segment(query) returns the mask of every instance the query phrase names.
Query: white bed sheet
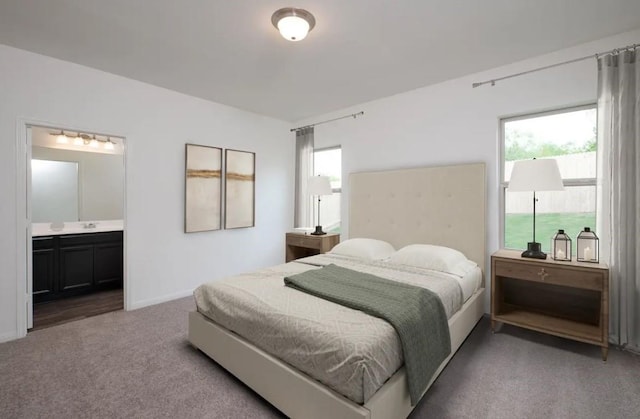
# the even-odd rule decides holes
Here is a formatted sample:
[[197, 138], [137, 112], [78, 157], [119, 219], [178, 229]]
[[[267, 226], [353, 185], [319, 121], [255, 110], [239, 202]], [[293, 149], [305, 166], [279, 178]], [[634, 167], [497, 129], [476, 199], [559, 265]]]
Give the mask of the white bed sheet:
[[481, 268], [477, 267], [470, 271], [463, 277], [456, 277], [456, 278], [460, 285], [462, 291], [463, 297], [463, 301], [466, 302], [476, 291], [482, 287], [482, 280], [483, 278]]

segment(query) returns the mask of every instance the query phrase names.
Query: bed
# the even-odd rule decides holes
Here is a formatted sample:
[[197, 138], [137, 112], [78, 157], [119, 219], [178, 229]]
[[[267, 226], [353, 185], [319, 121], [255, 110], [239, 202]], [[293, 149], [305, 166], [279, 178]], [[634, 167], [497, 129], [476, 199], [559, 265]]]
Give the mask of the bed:
[[[485, 164], [479, 163], [381, 172], [357, 173], [350, 175], [349, 200], [349, 232], [351, 237], [367, 237], [383, 240], [398, 248], [415, 243], [431, 243], [460, 250], [484, 272], [485, 260]], [[347, 397], [262, 349], [198, 312], [189, 314], [189, 341], [237, 377], [288, 416], [298, 418], [332, 417], [347, 418], [391, 418], [406, 417], [413, 409], [409, 397], [404, 366], [387, 378], [380, 388], [365, 396], [361, 405], [356, 397]], [[448, 321], [451, 339], [452, 353], [440, 366], [430, 380], [431, 384], [473, 328], [484, 312], [483, 300], [484, 286], [482, 281], [482, 286], [473, 290], [461, 307], [451, 314]], [[303, 264], [294, 262], [287, 269], [295, 271]]]

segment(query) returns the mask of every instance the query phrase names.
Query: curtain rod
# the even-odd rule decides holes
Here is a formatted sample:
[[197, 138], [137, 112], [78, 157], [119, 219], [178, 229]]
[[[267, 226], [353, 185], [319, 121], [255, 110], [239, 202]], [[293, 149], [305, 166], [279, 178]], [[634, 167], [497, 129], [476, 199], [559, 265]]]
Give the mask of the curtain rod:
[[472, 88], [476, 88], [486, 84], [490, 84], [494, 86], [496, 82], [511, 78], [517, 77], [528, 74], [548, 69], [573, 63], [586, 60], [592, 58], [597, 58], [600, 56], [610, 54], [616, 54], [622, 51], [638, 48], [640, 44], [635, 44], [620, 48], [616, 48], [611, 50], [590, 55], [562, 62], [541, 67], [517, 73], [494, 79], [487, 80], [482, 82], [476, 82], [472, 84]]
[[360, 112], [352, 114], [346, 115], [332, 119], [314, 123], [299, 127], [290, 129], [290, 132], [302, 130], [302, 129], [312, 127], [323, 124], [343, 119], [347, 118], [352, 117], [355, 119], [357, 116], [364, 115], [364, 111], [360, 111]]

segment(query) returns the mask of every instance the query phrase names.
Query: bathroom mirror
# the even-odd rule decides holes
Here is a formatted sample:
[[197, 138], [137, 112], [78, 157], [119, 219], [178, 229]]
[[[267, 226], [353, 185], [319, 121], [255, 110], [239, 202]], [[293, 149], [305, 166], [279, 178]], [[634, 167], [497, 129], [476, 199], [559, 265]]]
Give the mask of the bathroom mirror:
[[44, 160], [32, 159], [31, 163], [32, 181], [32, 222], [48, 222], [79, 221], [78, 194], [78, 162]]

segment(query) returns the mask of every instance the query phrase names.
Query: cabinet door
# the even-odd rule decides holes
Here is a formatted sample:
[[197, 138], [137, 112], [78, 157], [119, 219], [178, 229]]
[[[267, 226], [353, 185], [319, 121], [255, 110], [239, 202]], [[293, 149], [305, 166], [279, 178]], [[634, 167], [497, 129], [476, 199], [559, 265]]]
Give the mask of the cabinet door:
[[123, 277], [123, 251], [122, 242], [117, 243], [108, 243], [95, 245], [94, 250], [94, 276], [95, 286], [100, 287], [121, 286]]
[[80, 245], [82, 246], [61, 247], [59, 251], [60, 264], [59, 277], [60, 292], [77, 291], [90, 288], [93, 284], [93, 267], [94, 263], [93, 258], [93, 245]]
[[35, 303], [47, 300], [55, 291], [55, 270], [54, 266], [55, 256], [55, 251], [52, 249], [45, 249], [33, 250], [33, 255], [32, 259], [33, 265], [33, 301]]

